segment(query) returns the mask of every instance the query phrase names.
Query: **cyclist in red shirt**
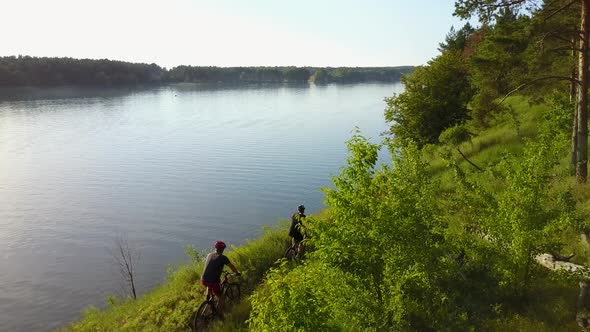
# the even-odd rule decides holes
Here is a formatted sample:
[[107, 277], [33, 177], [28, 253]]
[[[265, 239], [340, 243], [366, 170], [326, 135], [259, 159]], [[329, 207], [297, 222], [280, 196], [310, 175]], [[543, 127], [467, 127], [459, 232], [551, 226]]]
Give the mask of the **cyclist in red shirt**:
[[225, 242], [219, 241], [215, 242], [215, 251], [208, 254], [206, 258], [205, 267], [201, 279], [201, 284], [207, 287], [207, 298], [209, 298], [211, 292], [217, 296], [219, 301], [218, 307], [220, 316], [223, 317], [224, 297], [220, 290], [221, 275], [226, 264], [236, 275], [240, 275], [240, 273], [237, 269], [223, 253], [226, 246]]

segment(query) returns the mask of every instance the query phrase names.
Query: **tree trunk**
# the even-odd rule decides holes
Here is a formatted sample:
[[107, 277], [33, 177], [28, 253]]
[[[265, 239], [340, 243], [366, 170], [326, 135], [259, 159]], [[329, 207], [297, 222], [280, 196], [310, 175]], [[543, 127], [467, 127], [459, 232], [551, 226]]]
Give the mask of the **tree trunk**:
[[579, 81], [577, 97], [577, 153], [576, 178], [578, 183], [587, 183], [588, 143], [588, 71], [588, 45], [590, 34], [590, 0], [582, 0], [581, 20], [580, 31], [580, 48], [578, 66], [578, 79]]
[[586, 330], [590, 324], [588, 317], [588, 292], [590, 285], [590, 281], [586, 279], [580, 282], [579, 281], [580, 292], [578, 298], [577, 305], [577, 309], [576, 320], [579, 326]]
[[[575, 82], [577, 75], [576, 68], [574, 64], [572, 64], [571, 76], [572, 80], [569, 87], [570, 89], [569, 93], [569, 97], [570, 103], [574, 103], [572, 132], [571, 141], [571, 156], [570, 171], [570, 175], [575, 175], [577, 162], [577, 129], [577, 117], [576, 94], [576, 90], [577, 86]], [[575, 62], [576, 54], [577, 43], [577, 39], [575, 35], [571, 39], [572, 45], [572, 61]]]
[[576, 91], [576, 84], [574, 80], [575, 80], [577, 75], [575, 64], [574, 66], [576, 55], [577, 39], [575, 35], [573, 35], [571, 40], [571, 44], [572, 52], [571, 50], [572, 61], [571, 76], [572, 80], [569, 85], [569, 97], [570, 103], [573, 103], [575, 99]]
[[587, 250], [588, 249], [590, 248], [590, 231], [586, 230], [583, 230], [581, 233], [581, 238], [582, 242]]
[[136, 287], [135, 289], [135, 284], [134, 280], [133, 275], [131, 272], [129, 276], [130, 278], [130, 283], [133, 299], [137, 300]]
[[578, 128], [577, 124], [578, 122], [577, 105], [574, 109], [574, 115], [572, 128], [571, 147], [571, 166], [570, 171], [571, 171], [570, 175], [574, 175], [576, 173], [577, 161], [577, 153], [578, 141], [577, 132]]
[[[569, 86], [569, 98], [570, 102], [574, 102], [576, 94], [575, 92], [576, 88], [576, 83], [573, 81], [572, 81]], [[571, 73], [571, 77], [572, 79], [576, 79], [576, 70], [574, 69], [572, 69]]]

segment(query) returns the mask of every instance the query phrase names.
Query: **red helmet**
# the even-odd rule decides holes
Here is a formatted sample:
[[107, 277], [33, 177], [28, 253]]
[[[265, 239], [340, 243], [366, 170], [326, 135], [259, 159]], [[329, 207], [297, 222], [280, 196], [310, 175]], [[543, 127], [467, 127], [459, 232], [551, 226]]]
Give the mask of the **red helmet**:
[[224, 249], [226, 248], [226, 244], [222, 241], [217, 241], [215, 244], [215, 248], [218, 249]]

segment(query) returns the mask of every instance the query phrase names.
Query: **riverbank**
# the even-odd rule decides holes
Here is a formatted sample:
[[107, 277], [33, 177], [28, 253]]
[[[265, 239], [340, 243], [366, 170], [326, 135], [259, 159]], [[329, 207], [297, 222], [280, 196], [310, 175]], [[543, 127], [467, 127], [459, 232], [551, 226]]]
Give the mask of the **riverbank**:
[[[493, 127], [480, 131], [471, 141], [460, 144], [461, 154], [453, 154], [444, 146], [426, 148], [395, 163], [402, 171], [409, 166], [401, 162], [416, 163], [411, 171], [400, 177], [399, 170], [376, 172], [370, 181], [359, 168], [346, 176], [360, 176], [375, 193], [354, 184], [354, 191], [347, 194], [345, 189], [327, 200], [346, 199], [349, 203], [358, 190], [364, 191], [358, 206], [363, 208], [372, 204], [386, 204], [390, 198], [397, 202], [394, 210], [374, 210], [360, 221], [351, 223], [361, 210], [336, 206], [330, 217], [311, 218], [318, 228], [313, 238], [320, 245], [302, 266], [275, 265], [289, 242], [284, 225], [268, 230], [259, 238], [233, 250], [229, 255], [246, 273], [245, 280], [248, 296], [222, 321], [212, 327], [212, 331], [259, 330], [289, 326], [312, 330], [330, 327], [336, 330], [376, 330], [396, 323], [369, 314], [399, 301], [391, 310], [412, 304], [416, 314], [429, 309], [439, 317], [435, 321], [428, 316], [412, 316], [405, 318], [415, 324], [439, 324], [449, 329], [469, 327], [498, 331], [576, 331], [576, 303], [578, 288], [576, 276], [566, 276], [552, 272], [539, 265], [528, 265], [528, 275], [520, 272], [526, 266], [511, 256], [514, 244], [497, 245], [503, 238], [491, 238], [483, 227], [495, 231], [511, 227], [505, 237], [535, 235], [528, 241], [540, 241], [560, 232], [552, 247], [541, 245], [536, 251], [560, 248], [558, 253], [576, 252], [573, 262], [584, 265], [590, 256], [588, 248], [580, 239], [578, 231], [590, 210], [590, 197], [585, 185], [576, 185], [567, 168], [567, 150], [561, 149], [563, 137], [543, 138], [545, 125], [555, 123], [547, 120], [556, 112], [550, 105], [530, 105], [526, 98], [516, 97], [508, 101], [514, 113], [499, 118]], [[106, 311], [88, 310], [84, 319], [67, 328], [72, 331], [149, 330], [185, 331], [192, 309], [203, 298], [196, 283], [202, 258], [194, 255], [195, 261], [172, 274], [169, 282], [135, 302], [115, 303]], [[394, 294], [376, 300], [366, 282], [350, 273], [359, 260], [374, 259], [385, 264], [402, 264], [406, 258], [417, 269], [434, 269], [407, 274], [407, 269], [401, 270], [402, 279], [382, 290]], [[540, 144], [544, 140], [559, 147], [558, 154], [548, 160], [558, 160], [542, 165], [548, 157]], [[371, 158], [370, 147], [361, 140], [349, 147], [357, 147], [357, 158]], [[327, 244], [339, 238], [345, 232], [346, 246], [338, 245], [335, 254], [326, 256]], [[415, 237], [402, 236], [399, 248], [381, 243], [401, 233], [413, 232]], [[400, 277], [391, 265], [387, 279], [379, 279], [379, 288]], [[399, 213], [402, 224], [387, 224], [389, 215]], [[565, 214], [555, 214], [564, 203], [575, 209]], [[530, 224], [534, 221], [556, 223], [545, 229]], [[490, 214], [487, 220], [474, 219], [472, 213]], [[398, 282], [413, 296], [399, 295]], [[440, 303], [430, 301], [431, 296], [446, 296]], [[425, 257], [431, 265], [414, 265]], [[567, 219], [568, 215], [582, 223], [577, 226]], [[528, 195], [535, 195], [535, 201], [522, 200]], [[550, 175], [545, 177], [537, 167], [542, 167]], [[513, 226], [506, 226], [507, 218], [513, 218]], [[531, 184], [539, 183], [533, 191], [527, 189]], [[429, 161], [422, 165], [413, 158]], [[315, 309], [302, 316], [301, 310]], [[381, 268], [380, 264], [370, 264], [371, 268]], [[393, 182], [383, 186], [389, 176]], [[414, 227], [410, 222], [425, 222]], [[480, 172], [473, 164], [487, 171]]]
[[[206, 253], [199, 253], [191, 248], [187, 248], [187, 254], [191, 257], [191, 261], [170, 272], [166, 282], [136, 300], [115, 298], [111, 298], [108, 309], [100, 310], [92, 307], [85, 310], [83, 319], [68, 326], [62, 331], [186, 331], [188, 327], [188, 319], [202, 301], [204, 296], [204, 288], [199, 282], [203, 267], [203, 258]], [[259, 237], [239, 247], [233, 247], [225, 253], [241, 271], [242, 275], [240, 282], [243, 296], [249, 295], [260, 282], [265, 274], [283, 254], [290, 244], [285, 224], [265, 229]]]

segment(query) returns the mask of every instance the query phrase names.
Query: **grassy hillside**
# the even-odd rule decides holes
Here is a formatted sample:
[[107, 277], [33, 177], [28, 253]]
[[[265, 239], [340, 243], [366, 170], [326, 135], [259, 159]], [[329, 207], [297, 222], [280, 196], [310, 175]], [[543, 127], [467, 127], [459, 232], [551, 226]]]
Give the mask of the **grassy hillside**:
[[[576, 303], [579, 291], [576, 276], [565, 277], [536, 266], [536, 279], [531, 281], [528, 293], [535, 295], [514, 299], [490, 309], [490, 315], [480, 324], [482, 329], [495, 331], [581, 331], [575, 322], [576, 314]], [[537, 141], [542, 127], [550, 124], [555, 119], [547, 119], [555, 112], [555, 107], [547, 104], [530, 104], [526, 97], [512, 97], [507, 100], [508, 111], [497, 119], [491, 128], [479, 132], [468, 142], [463, 142], [459, 148], [472, 162], [484, 169], [491, 169], [509, 155], [522, 156], [526, 143]], [[432, 175], [440, 181], [439, 196], [449, 208], [445, 217], [451, 229], [455, 229], [460, 233], [467, 223], [466, 208], [450, 208], [467, 202], [453, 202], [457, 197], [452, 194], [459, 190], [454, 168], [450, 167], [448, 156], [444, 157], [444, 148], [435, 147], [423, 151], [432, 168]], [[586, 185], [578, 185], [570, 174], [568, 140], [560, 144], [560, 152], [549, 182], [551, 195], [556, 195], [561, 192], [570, 192], [575, 203], [576, 215], [582, 223], [590, 217], [590, 191]], [[563, 244], [560, 254], [576, 253], [572, 261], [587, 266], [590, 261], [590, 253], [587, 246], [582, 243], [579, 231], [576, 227], [570, 227], [562, 232], [560, 236]], [[471, 177], [472, 183], [476, 183], [493, 193], [503, 190], [504, 183], [496, 181], [490, 177], [477, 173], [470, 164], [454, 151], [452, 160]], [[569, 129], [570, 123], [565, 121], [564, 132]]]

